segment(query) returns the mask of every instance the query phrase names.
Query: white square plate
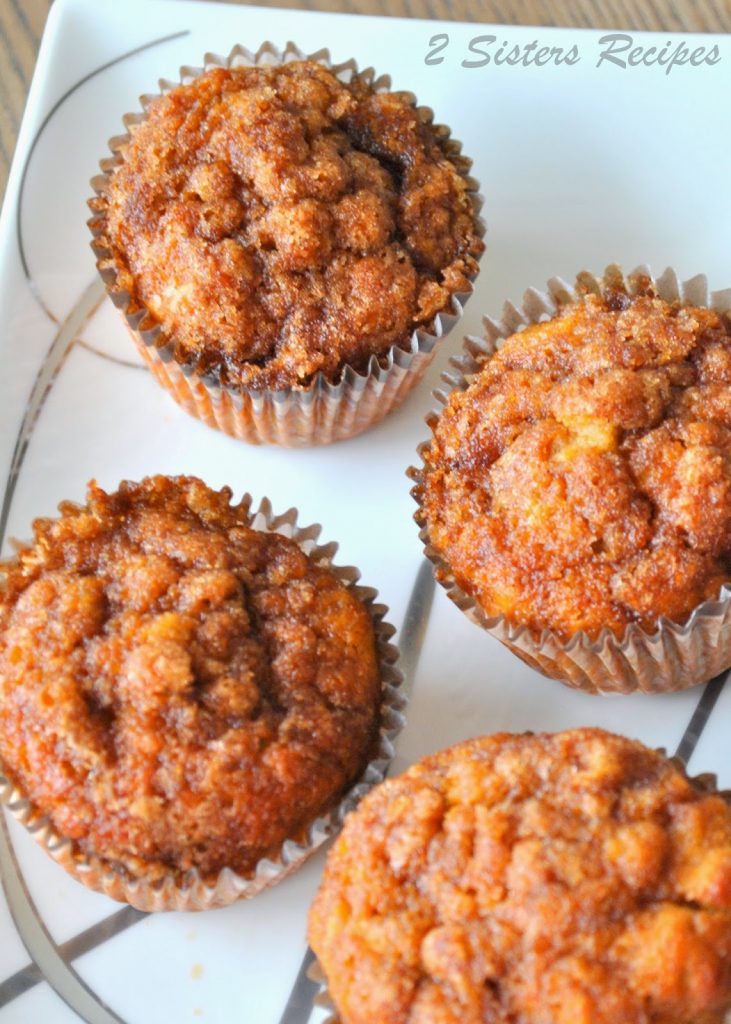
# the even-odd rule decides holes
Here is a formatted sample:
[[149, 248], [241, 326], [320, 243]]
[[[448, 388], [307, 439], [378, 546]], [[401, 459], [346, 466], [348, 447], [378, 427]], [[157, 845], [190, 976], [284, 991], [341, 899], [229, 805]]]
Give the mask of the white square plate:
[[[108, 488], [151, 472], [198, 474], [211, 484], [269, 496], [278, 511], [297, 504], [303, 522], [322, 522], [324, 538], [341, 541], [340, 562], [360, 566], [364, 582], [378, 587], [396, 625], [401, 623], [422, 559], [405, 472], [427, 431], [423, 423], [438, 376], [465, 333], [479, 333], [481, 316], [553, 275], [647, 262], [657, 271], [672, 263], [683, 278], [705, 271], [713, 289], [731, 285], [728, 97], [731, 93], [731, 49], [727, 37], [697, 37], [692, 45], [718, 46], [719, 62], [698, 66], [621, 68], [606, 61], [596, 68], [600, 33], [366, 18], [163, 0], [57, 0], [51, 10], [0, 221], [0, 467], [3, 537], [27, 537], [32, 517], [53, 513], [60, 499], [81, 499], [92, 476]], [[360, 438], [322, 450], [296, 451], [248, 447], [211, 431], [181, 412], [143, 370], [110, 303], [90, 312], [100, 294], [86, 226], [88, 182], [127, 111], [185, 64], [199, 65], [205, 52], [227, 53], [237, 41], [254, 50], [267, 38], [282, 47], [287, 40], [390, 73], [395, 87], [412, 90], [463, 142], [482, 187], [489, 230], [481, 276], [463, 321], [440, 350], [426, 381], [388, 421]], [[57, 990], [94, 1022], [300, 1024], [309, 1019], [311, 987], [295, 984], [305, 951], [305, 915], [322, 870], [322, 854], [286, 882], [249, 902], [206, 914], [142, 917], [82, 888], [52, 863], [21, 828], [9, 821], [10, 848], [0, 847], [7, 900], [0, 896], [0, 1024], [79, 1020], [30, 962], [8, 910], [30, 897], [46, 930], [35, 937], [51, 958], [44, 966]], [[400, 738], [397, 769], [437, 748], [483, 732], [602, 725], [674, 751], [684, 736], [691, 751], [702, 716], [719, 687], [664, 697], [592, 698], [541, 678], [474, 626], [439, 591], [429, 614], [429, 574], [415, 593], [422, 602], [402, 639], [415, 654], [428, 616], [406, 732]], [[577, 65], [462, 67], [471, 38], [494, 34], [491, 55], [502, 42], [578, 48]], [[731, 784], [730, 689], [725, 688], [692, 753], [691, 770], [716, 771], [724, 785]], [[635, 36], [636, 45], [663, 47], [669, 36]], [[425, 64], [425, 56], [439, 45], [442, 63]], [[13, 880], [12, 849], [24, 885]]]

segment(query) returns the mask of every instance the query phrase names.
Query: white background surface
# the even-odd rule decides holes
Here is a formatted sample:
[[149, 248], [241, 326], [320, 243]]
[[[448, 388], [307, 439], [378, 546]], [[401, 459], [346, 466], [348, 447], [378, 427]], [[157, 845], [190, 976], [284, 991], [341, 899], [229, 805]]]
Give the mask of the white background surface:
[[[426, 381], [386, 423], [360, 438], [323, 450], [299, 451], [247, 447], [188, 419], [142, 370], [120, 367], [76, 346], [53, 387], [32, 439], [12, 507], [8, 534], [27, 537], [32, 517], [53, 513], [59, 499], [81, 499], [90, 477], [109, 487], [149, 472], [193, 472], [215, 485], [271, 497], [276, 510], [298, 505], [301, 523], [322, 522], [324, 538], [341, 542], [340, 561], [360, 566], [364, 582], [378, 588], [398, 626], [422, 555], [404, 472], [427, 431], [423, 423], [439, 373], [466, 333], [479, 331], [481, 317], [551, 275], [648, 261], [657, 272], [672, 263], [684, 278], [704, 270], [715, 289], [731, 285], [731, 193], [729, 189], [731, 45], [726, 37], [697, 39], [695, 43], [718, 44], [722, 59], [714, 68], [595, 68], [600, 33], [507, 27], [494, 29], [499, 41], [578, 47], [582, 60], [575, 66], [461, 68], [470, 38], [492, 31], [484, 26], [360, 18], [160, 0], [57, 0], [51, 12], [0, 223], [0, 477], [4, 481], [25, 402], [57, 328], [40, 308], [21, 271], [15, 227], [22, 167], [39, 126], [61, 96], [84, 76], [133, 48], [170, 33], [189, 29], [189, 34], [131, 57], [92, 77], [59, 106], [39, 138], [26, 172], [20, 222], [30, 273], [47, 307], [62, 321], [96, 275], [86, 224], [88, 183], [126, 111], [136, 110], [138, 94], [155, 91], [158, 77], [175, 78], [181, 64], [199, 65], [206, 50], [226, 54], [236, 42], [255, 50], [265, 39], [313, 50], [328, 45], [335, 60], [354, 58], [392, 76], [394, 87], [410, 89], [462, 140], [485, 197], [488, 251], [466, 316], [441, 349]], [[305, 918], [322, 866], [321, 854], [293, 878], [249, 903], [201, 915], [151, 917], [85, 957], [75, 966], [97, 993], [130, 1024], [178, 1024], [182, 1022], [277, 1024], [305, 950]], [[434, 605], [406, 730], [399, 743], [399, 767], [444, 745], [484, 732], [598, 724], [674, 750], [700, 696], [699, 690], [666, 697], [591, 698], [540, 678], [465, 619], [439, 591]], [[14, 823], [12, 833], [31, 890], [55, 939], [62, 942], [118, 908], [68, 879]], [[711, 770], [731, 785], [730, 694], [726, 689], [690, 764], [692, 771]], [[77, 1019], [44, 984], [0, 1010], [0, 1024], [59, 1023]], [[106, 303], [82, 335], [85, 341], [131, 362], [138, 361], [115, 311]], [[0, 895], [0, 982], [28, 962]], [[440, 66], [424, 66], [429, 38], [442, 30], [451, 37]], [[669, 37], [635, 35], [637, 43], [662, 46]]]

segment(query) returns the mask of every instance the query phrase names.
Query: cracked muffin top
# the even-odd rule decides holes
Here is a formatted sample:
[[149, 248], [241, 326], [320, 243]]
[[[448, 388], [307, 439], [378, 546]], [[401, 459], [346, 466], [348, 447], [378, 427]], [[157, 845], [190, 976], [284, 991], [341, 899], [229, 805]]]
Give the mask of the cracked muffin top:
[[368, 611], [330, 569], [316, 565], [290, 538], [251, 529], [246, 506], [231, 504], [230, 490], [212, 491], [196, 478], [154, 477], [107, 494], [92, 482], [85, 507], [63, 503], [59, 520], [36, 520], [34, 544], [7, 567], [0, 595], [0, 763], [13, 782], [83, 855], [95, 854], [124, 866], [130, 875], [153, 878], [161, 873], [198, 868], [206, 879], [227, 867], [248, 875], [262, 857], [276, 853], [286, 838], [302, 838], [307, 826], [363, 772], [377, 734], [381, 688], [373, 625]]
[[414, 328], [430, 325], [438, 312], [449, 307], [452, 293], [469, 289], [482, 248], [463, 171], [467, 164], [417, 112], [404, 93], [378, 93], [358, 74], [346, 84], [317, 62], [297, 61], [274, 67], [215, 68], [152, 102], [99, 200], [91, 202], [103, 222], [101, 241], [110, 249], [120, 285], [160, 323], [180, 362], [221, 375], [225, 384], [257, 389], [307, 386], [318, 371], [334, 381], [347, 365], [363, 370], [371, 357], [409, 340]]
[[690, 780], [674, 762], [636, 742], [592, 728], [549, 735], [498, 735], [469, 741], [421, 761], [400, 777], [379, 786], [351, 814], [328, 859], [323, 881], [311, 911], [309, 934], [343, 1024], [611, 1024], [721, 1024], [731, 1001], [731, 809], [725, 799]]
[[728, 321], [709, 309], [666, 303], [647, 287], [635, 298], [611, 289], [564, 306], [555, 317], [514, 334], [471, 380], [466, 390], [453, 392], [434, 429], [418, 494], [431, 541], [462, 587], [491, 615], [505, 615], [512, 624], [526, 624], [536, 633], [547, 627], [566, 640], [582, 629], [594, 639], [605, 625], [619, 636], [632, 621], [651, 630], [661, 616], [682, 623], [703, 600], [716, 598], [731, 575], [731, 338]]

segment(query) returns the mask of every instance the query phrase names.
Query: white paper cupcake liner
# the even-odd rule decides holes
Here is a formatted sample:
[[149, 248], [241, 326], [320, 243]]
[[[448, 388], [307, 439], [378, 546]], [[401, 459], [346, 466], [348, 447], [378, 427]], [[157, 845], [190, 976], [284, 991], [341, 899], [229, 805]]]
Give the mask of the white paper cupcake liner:
[[[450, 307], [436, 315], [430, 326], [417, 329], [405, 343], [392, 346], [382, 355], [372, 355], [364, 371], [346, 365], [335, 382], [318, 373], [309, 387], [262, 390], [224, 386], [218, 374], [200, 375], [191, 364], [179, 364], [174, 357], [174, 345], [146, 309], [135, 302], [119, 281], [118, 269], [105, 233], [105, 190], [112, 171], [124, 161], [124, 151], [136, 126], [146, 119], [148, 106], [157, 96], [142, 96], [143, 112], [126, 115], [123, 120], [128, 133], [109, 140], [112, 156], [99, 162], [103, 172], [91, 180], [97, 196], [88, 202], [95, 215], [89, 220], [97, 266], [113, 303], [121, 310], [133, 340], [155, 378], [185, 411], [216, 429], [250, 443], [273, 443], [293, 447], [327, 444], [352, 437], [377, 424], [396, 408], [419, 382], [432, 359], [437, 342], [448, 333], [460, 317], [472, 290], [452, 293]], [[267, 41], [255, 53], [236, 45], [227, 58], [206, 53], [203, 68], [182, 67], [180, 81], [187, 84], [210, 68], [276, 65], [307, 59], [327, 67], [346, 83], [357, 75], [379, 92], [388, 90], [390, 77], [377, 76], [371, 67], [360, 73], [355, 60], [334, 64], [326, 48], [307, 55], [290, 41], [282, 52]], [[448, 126], [433, 126], [445, 152], [466, 183], [475, 214], [475, 229], [481, 238], [486, 228], [478, 213], [482, 205], [478, 183], [467, 174], [472, 162], [461, 155], [461, 143], [451, 138]], [[400, 92], [409, 98], [425, 123], [433, 123], [433, 113], [428, 107], [417, 107], [413, 94]], [[160, 80], [161, 95], [181, 84]]]
[[[250, 525], [255, 529], [292, 538], [317, 565], [327, 567], [364, 605], [372, 619], [382, 682], [382, 700], [377, 743], [373, 755], [359, 778], [330, 811], [314, 820], [307, 829], [305, 836], [286, 840], [276, 856], [260, 860], [251, 876], [243, 876], [228, 868], [223, 870], [214, 881], [204, 879], [196, 869], [166, 875], [153, 881], [131, 877], [121, 864], [96, 856], [86, 856], [68, 839], [61, 836], [50, 822], [0, 770], [0, 801], [58, 864], [89, 888], [148, 912], [165, 910], [194, 911], [224, 906], [241, 899], [248, 898], [277, 883], [299, 867], [339, 830], [345, 817], [368, 791], [384, 779], [395, 752], [394, 741], [404, 727], [406, 699], [401, 690], [402, 676], [397, 667], [398, 650], [390, 641], [396, 629], [384, 620], [388, 609], [377, 601], [377, 590], [357, 584], [360, 576], [357, 568], [334, 565], [332, 560], [337, 550], [337, 543], [317, 544], [321, 529], [318, 524], [299, 528], [295, 507], [280, 515], [273, 514], [269, 500], [264, 498], [255, 512], [249, 511]], [[247, 494], [242, 501], [250, 509], [251, 499]], [[3, 566], [0, 562], [0, 585]]]
[[[731, 584], [723, 587], [717, 600], [702, 602], [682, 625], [661, 617], [651, 634], [633, 622], [619, 638], [606, 626], [594, 641], [581, 631], [565, 642], [546, 628], [538, 637], [526, 626], [510, 624], [504, 616], [490, 616], [458, 585], [450, 568], [432, 544], [427, 522], [420, 503], [424, 466], [432, 444], [428, 440], [417, 448], [423, 465], [407, 472], [416, 485], [411, 492], [419, 507], [415, 515], [426, 554], [435, 567], [435, 575], [452, 601], [472, 620], [494, 636], [531, 667], [574, 688], [592, 693], [669, 692], [685, 689], [708, 680], [731, 666]], [[711, 308], [720, 313], [731, 311], [731, 288], [710, 293], [704, 274], [682, 282], [671, 267], [655, 280], [648, 266], [640, 266], [626, 276], [618, 266], [611, 264], [600, 278], [582, 271], [573, 285], [558, 277], [548, 280], [546, 292], [528, 288], [519, 307], [506, 302], [501, 319], [483, 318], [485, 338], [466, 337], [462, 356], [450, 360], [453, 370], [441, 376], [447, 386], [433, 393], [439, 404], [425, 419], [432, 431], [452, 390], [465, 390], [470, 381], [506, 338], [527, 326], [554, 317], [562, 307], [588, 293], [600, 294], [605, 287], [624, 291], [634, 296], [651, 284], [662, 299]]]
[[325, 973], [319, 961], [314, 959], [307, 972], [308, 978], [320, 987], [314, 998], [314, 1006], [318, 1007], [325, 1011], [327, 1014], [322, 1024], [340, 1024], [340, 1020], [330, 991]]

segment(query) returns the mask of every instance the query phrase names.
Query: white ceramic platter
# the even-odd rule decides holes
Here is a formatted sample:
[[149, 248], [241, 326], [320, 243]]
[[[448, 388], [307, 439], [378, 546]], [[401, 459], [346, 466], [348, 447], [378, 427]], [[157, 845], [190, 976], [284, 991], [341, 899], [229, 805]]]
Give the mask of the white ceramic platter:
[[[480, 331], [480, 317], [556, 273], [569, 277], [584, 266], [599, 272], [608, 263], [674, 265], [683, 278], [705, 271], [713, 289], [731, 285], [730, 121], [731, 44], [727, 38], [695, 37], [690, 47], [717, 45], [720, 58], [714, 65], [622, 68], [605, 60], [597, 69], [600, 33], [367, 18], [162, 0], [55, 0], [44, 39], [0, 221], [0, 501], [2, 538], [28, 536], [31, 518], [54, 512], [58, 500], [81, 499], [90, 477], [107, 486], [152, 472], [198, 474], [211, 484], [271, 497], [276, 510], [298, 505], [301, 522], [322, 522], [323, 538], [341, 541], [340, 562], [359, 565], [365, 583], [376, 586], [400, 626], [422, 559], [405, 470], [427, 432], [422, 419], [432, 404], [430, 391], [464, 333]], [[462, 324], [443, 346], [425, 382], [390, 420], [361, 438], [323, 450], [301, 451], [251, 448], [210, 431], [182, 413], [141, 368], [115, 312], [106, 301], [89, 317], [98, 290], [86, 223], [90, 176], [140, 94], [155, 91], [159, 77], [175, 78], [181, 65], [199, 65], [205, 52], [227, 53], [237, 41], [254, 50], [267, 38], [282, 47], [288, 41], [391, 74], [395, 87], [412, 90], [462, 140], [482, 187], [489, 230], [482, 273]], [[0, 896], [0, 1024], [59, 1024], [79, 1020], [64, 998], [93, 1022], [300, 1024], [310, 1019], [312, 986], [302, 979], [306, 912], [320, 876], [323, 854], [278, 887], [246, 903], [202, 915], [140, 916], [84, 889], [53, 864], [15, 822], [7, 822], [10, 845], [0, 843], [6, 897]], [[675, 751], [682, 742], [693, 772], [714, 771], [731, 785], [731, 689], [715, 685], [667, 697], [591, 698], [537, 676], [464, 617], [439, 591], [433, 600], [428, 571], [420, 575], [406, 640], [409, 670], [421, 646], [407, 728], [399, 743], [397, 770], [423, 754], [478, 733], [598, 724]], [[493, 56], [501, 43], [569, 48], [576, 45], [581, 60], [573, 65], [462, 67], [470, 40], [479, 35], [497, 38], [477, 45]], [[676, 48], [680, 37], [635, 36], [634, 45]], [[13, 909], [49, 980], [33, 964], [12, 920]], [[37, 417], [26, 412], [34, 395]]]

